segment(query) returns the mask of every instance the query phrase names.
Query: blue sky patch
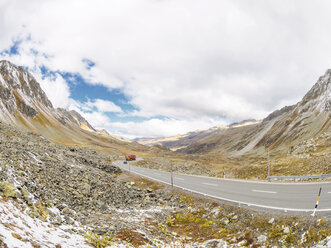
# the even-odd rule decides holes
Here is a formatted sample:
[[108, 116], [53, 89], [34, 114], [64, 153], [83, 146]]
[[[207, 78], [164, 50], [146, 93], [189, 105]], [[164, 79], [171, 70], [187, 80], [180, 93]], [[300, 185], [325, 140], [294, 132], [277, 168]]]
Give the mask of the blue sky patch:
[[22, 40], [15, 40], [17, 41], [13, 41], [13, 43], [9, 49], [5, 49], [0, 52], [0, 55], [18, 55], [19, 53], [19, 47], [22, 42]]
[[[143, 122], [148, 120], [157, 118], [158, 119], [165, 120], [169, 117], [161, 116], [146, 117], [136, 116], [126, 116], [124, 115], [134, 111], [138, 111], [139, 109], [130, 103], [130, 99], [119, 89], [110, 89], [100, 84], [93, 85], [88, 83], [79, 73], [72, 73], [58, 70], [54, 71], [44, 65], [40, 65], [39, 68], [42, 75], [42, 79], [46, 78], [52, 81], [55, 81], [59, 74], [68, 84], [70, 91], [70, 96], [71, 98], [84, 104], [89, 101], [93, 102], [97, 99], [100, 99], [112, 102], [121, 108], [124, 113], [115, 113], [111, 112], [103, 113], [113, 122]], [[30, 36], [25, 39], [14, 40], [10, 47], [0, 52], [0, 55], [7, 56], [20, 55], [19, 50], [21, 43], [27, 40], [31, 40]], [[96, 62], [86, 58], [81, 60], [85, 67], [88, 71], [96, 65]], [[35, 56], [42, 56], [48, 59], [48, 55], [32, 48], [29, 51]], [[25, 67], [28, 70], [33, 71], [33, 68]], [[92, 111], [98, 111], [95, 107]]]
[[[104, 86], [100, 85], [94, 85], [88, 84], [84, 78], [78, 73], [73, 73], [57, 71], [52, 71], [48, 68], [42, 65], [40, 68], [43, 78], [54, 78], [57, 74], [61, 75], [68, 84], [71, 93], [70, 97], [75, 100], [84, 103], [88, 101], [88, 100], [92, 101], [96, 99], [100, 99], [104, 100], [111, 101], [120, 107], [126, 114], [133, 111], [138, 109], [128, 103], [129, 99], [123, 94], [121, 90], [117, 89], [110, 90]], [[117, 114], [108, 114], [114, 119], [121, 120], [127, 118], [119, 117], [115, 118]], [[136, 120], [141, 118], [134, 117], [130, 118], [128, 116], [128, 119]], [[88, 64], [92, 67], [92, 62]]]
[[89, 70], [93, 67], [95, 66], [95, 62], [92, 61], [88, 59], [84, 59], [81, 61], [85, 64], [85, 68], [88, 70]]

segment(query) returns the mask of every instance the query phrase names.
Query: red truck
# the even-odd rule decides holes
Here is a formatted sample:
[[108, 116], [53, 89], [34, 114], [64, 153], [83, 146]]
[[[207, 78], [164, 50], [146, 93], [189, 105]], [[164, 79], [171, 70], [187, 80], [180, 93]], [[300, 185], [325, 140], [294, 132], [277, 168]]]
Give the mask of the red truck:
[[136, 155], [132, 155], [129, 154], [125, 155], [126, 162], [127, 161], [137, 160], [136, 159]]

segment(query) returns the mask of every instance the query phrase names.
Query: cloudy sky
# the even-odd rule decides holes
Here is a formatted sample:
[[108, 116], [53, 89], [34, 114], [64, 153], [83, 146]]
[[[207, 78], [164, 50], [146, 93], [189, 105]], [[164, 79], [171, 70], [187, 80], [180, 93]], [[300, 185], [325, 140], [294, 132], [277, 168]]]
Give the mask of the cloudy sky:
[[227, 0], [56, 0], [0, 0], [0, 59], [6, 59], [28, 68], [38, 80], [55, 107], [78, 110], [95, 128], [104, 128], [113, 134], [127, 138], [168, 136], [252, 118], [261, 119], [278, 108], [298, 102], [317, 80], [331, 65], [331, 1], [277, 0]]

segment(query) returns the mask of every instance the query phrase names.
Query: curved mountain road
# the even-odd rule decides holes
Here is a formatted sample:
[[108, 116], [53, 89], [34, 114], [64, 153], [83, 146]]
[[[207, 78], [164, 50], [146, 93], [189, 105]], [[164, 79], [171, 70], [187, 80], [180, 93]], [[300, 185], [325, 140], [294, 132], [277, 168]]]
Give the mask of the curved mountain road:
[[[278, 211], [289, 211], [299, 213], [313, 213], [320, 186], [322, 191], [318, 207], [316, 211], [320, 214], [331, 214], [331, 182], [303, 183], [289, 183], [254, 181], [227, 179], [223, 179], [208, 177], [188, 175], [173, 173], [173, 179], [174, 187], [180, 188], [192, 192], [204, 195], [213, 198], [241, 205], [245, 205], [251, 208], [260, 208]], [[167, 184], [171, 184], [171, 174], [168, 172], [132, 166], [129, 162], [125, 165], [122, 161], [118, 161], [113, 164], [123, 169], [132, 171], [131, 172], [141, 176], [147, 178]]]

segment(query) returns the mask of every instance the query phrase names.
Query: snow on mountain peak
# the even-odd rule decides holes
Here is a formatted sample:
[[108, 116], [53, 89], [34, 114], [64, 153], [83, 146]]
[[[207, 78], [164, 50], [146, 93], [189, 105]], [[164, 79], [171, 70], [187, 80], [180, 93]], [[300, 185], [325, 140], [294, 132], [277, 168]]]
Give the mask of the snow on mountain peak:
[[327, 112], [331, 111], [331, 69], [330, 69], [326, 71], [325, 75], [321, 76], [317, 82], [312, 88], [304, 97], [300, 104], [303, 108], [305, 110], [310, 109], [315, 110], [319, 112]]
[[29, 118], [36, 121], [41, 121], [43, 126], [45, 123], [56, 122], [60, 122], [63, 126], [70, 124], [88, 130], [95, 131], [93, 127], [82, 117], [78, 113], [70, 111], [70, 112], [64, 109], [54, 109], [51, 102], [34, 77], [23, 66], [17, 66], [6, 60], [2, 60], [0, 63], [0, 120], [5, 122], [14, 124], [21, 123], [23, 118], [24, 126], [32, 126], [27, 124]]
[[14, 96], [16, 105], [21, 105], [33, 107], [34, 104], [39, 103], [48, 108], [52, 108], [52, 104], [44, 92], [41, 88], [39, 84], [32, 75], [21, 66], [17, 66], [8, 61], [2, 60], [4, 61], [0, 61], [0, 74], [1, 92], [3, 93], [8, 92], [4, 95], [2, 93], [1, 97], [4, 101], [4, 97], [11, 98], [11, 96]]

